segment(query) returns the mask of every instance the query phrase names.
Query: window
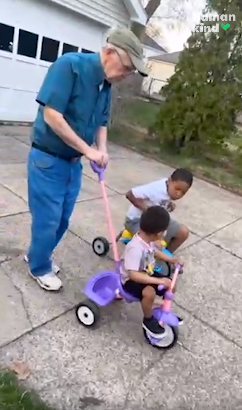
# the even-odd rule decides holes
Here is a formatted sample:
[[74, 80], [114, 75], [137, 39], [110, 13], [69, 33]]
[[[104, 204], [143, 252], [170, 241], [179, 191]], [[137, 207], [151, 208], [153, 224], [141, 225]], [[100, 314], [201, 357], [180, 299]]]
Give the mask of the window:
[[81, 49], [82, 53], [94, 53], [94, 52], [83, 48]]
[[63, 44], [63, 49], [62, 54], [65, 54], [71, 52], [78, 52], [78, 47], [76, 46], [71, 45], [66, 43]]
[[0, 24], [0, 50], [6, 51], [8, 52], [12, 52], [13, 47], [14, 31], [14, 27], [3, 24]]
[[18, 48], [17, 54], [33, 58], [36, 58], [37, 50], [38, 39], [38, 35], [24, 30], [19, 29], [19, 33]]
[[59, 42], [55, 40], [49, 38], [43, 37], [41, 53], [41, 55], [40, 59], [49, 62], [53, 62], [56, 60], [58, 56]]

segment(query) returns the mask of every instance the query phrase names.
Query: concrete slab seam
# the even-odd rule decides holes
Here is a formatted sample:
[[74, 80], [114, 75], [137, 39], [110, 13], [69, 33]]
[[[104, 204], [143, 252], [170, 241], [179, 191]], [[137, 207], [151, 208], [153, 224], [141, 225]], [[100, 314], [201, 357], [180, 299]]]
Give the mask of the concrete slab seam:
[[[7, 342], [2, 344], [0, 347], [0, 352], [1, 350], [1, 348], [7, 347], [21, 339], [23, 337], [29, 334], [31, 334], [36, 330], [40, 329], [46, 325], [60, 318], [66, 314], [72, 311], [74, 311], [75, 306], [74, 306], [67, 308], [67, 309], [58, 315], [57, 315], [46, 321], [36, 326], [32, 326], [33, 327], [29, 330], [23, 333], [19, 336], [10, 341]], [[18, 288], [13, 284], [16, 289], [18, 289]], [[31, 321], [30, 324], [31, 325]], [[21, 291], [20, 292], [21, 294]]]
[[218, 244], [215, 243], [205, 238], [205, 241], [213, 245], [217, 248], [227, 253], [232, 256], [238, 258], [236, 259], [242, 260], [242, 257], [231, 251], [222, 247], [222, 245]]
[[20, 199], [27, 205], [28, 205], [28, 202], [26, 201], [20, 196], [13, 191], [8, 187], [4, 185], [4, 184], [0, 182], [0, 186], [7, 190], [7, 191], [11, 193]]
[[[106, 188], [109, 188], [107, 189], [111, 190], [117, 194], [121, 195], [125, 195], [124, 194], [109, 186], [106, 182], [105, 180], [105, 184]], [[97, 178], [92, 177], [89, 175], [88, 175], [84, 172], [83, 171], [83, 175], [89, 179], [91, 179], [93, 181], [98, 182]]]
[[30, 145], [22, 140], [23, 139], [18, 138], [18, 136], [14, 135], [11, 136], [11, 137], [18, 141], [19, 142], [20, 142], [25, 145], [29, 147], [30, 147]]
[[[102, 198], [101, 194], [100, 196], [92, 197], [94, 198], [80, 199], [75, 202], [77, 203], [82, 203], [86, 202], [91, 201], [102, 199]], [[110, 194], [107, 194], [107, 196], [111, 198], [117, 196], [121, 195], [115, 192], [114, 192]]]
[[242, 220], [242, 216], [237, 218], [236, 219], [231, 222], [230, 222], [219, 228], [218, 228], [210, 233], [204, 236], [204, 239], [207, 239], [208, 238], [216, 233], [217, 233], [239, 221]]
[[242, 349], [242, 343], [241, 345], [237, 342], [215, 327], [201, 318], [199, 317], [191, 311], [179, 303], [177, 303], [174, 299], [174, 305], [175, 305], [186, 312], [187, 313], [195, 319], [204, 325], [212, 330], [216, 333], [221, 337], [226, 340], [226, 341], [231, 343], [240, 349]]
[[23, 293], [20, 287], [17, 286], [13, 281], [10, 275], [6, 273], [5, 273], [6, 275], [9, 279], [13, 286], [17, 291], [20, 295], [21, 301], [23, 307], [28, 321], [31, 327], [32, 330], [33, 328], [33, 326], [32, 321], [29, 314], [25, 301]]
[[1, 214], [0, 219], [2, 219], [14, 216], [14, 217], [17, 216], [25, 214], [27, 214], [30, 212], [26, 210], [27, 211], [21, 211], [16, 213], [12, 213], [4, 215], [2, 215]]

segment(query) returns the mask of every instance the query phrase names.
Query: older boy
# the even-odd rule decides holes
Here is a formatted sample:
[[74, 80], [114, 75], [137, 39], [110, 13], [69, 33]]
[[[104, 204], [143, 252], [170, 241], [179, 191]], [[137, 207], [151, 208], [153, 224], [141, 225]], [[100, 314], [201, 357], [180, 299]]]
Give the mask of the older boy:
[[[180, 199], [185, 195], [192, 185], [193, 181], [193, 176], [191, 172], [182, 168], [180, 168], [175, 170], [169, 178], [165, 178], [140, 186], [135, 187], [126, 194], [126, 197], [132, 204], [127, 213], [125, 223], [125, 227], [133, 234], [138, 233], [140, 226], [140, 220], [142, 212], [147, 209], [152, 205], [159, 205], [166, 209], [168, 212], [172, 212], [176, 206], [174, 202]], [[184, 225], [180, 225], [177, 221], [170, 219], [169, 225], [164, 239], [167, 243], [167, 249], [173, 254], [187, 239], [189, 235], [189, 231]]]

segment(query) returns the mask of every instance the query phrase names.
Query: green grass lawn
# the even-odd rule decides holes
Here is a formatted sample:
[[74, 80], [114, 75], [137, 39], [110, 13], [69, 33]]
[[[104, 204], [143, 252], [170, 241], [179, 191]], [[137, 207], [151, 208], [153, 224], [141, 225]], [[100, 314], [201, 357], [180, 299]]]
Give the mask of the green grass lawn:
[[200, 155], [196, 157], [168, 152], [164, 147], [158, 147], [155, 139], [150, 136], [146, 131], [154, 124], [161, 105], [150, 101], [141, 99], [121, 100], [116, 110], [109, 136], [110, 140], [116, 143], [136, 150], [145, 155], [150, 156], [173, 167], [184, 167], [190, 169], [193, 173], [199, 177], [204, 177], [236, 192], [242, 194], [242, 157], [241, 153], [242, 149], [242, 127], [238, 128], [238, 133], [227, 140], [228, 149], [215, 154], [206, 153], [202, 158]]
[[119, 113], [120, 119], [126, 121], [132, 125], [136, 125], [142, 128], [147, 128], [153, 124], [159, 111], [159, 105], [155, 103], [149, 101], [139, 100], [132, 100], [132, 99], [127, 102], [121, 102], [121, 108]]
[[11, 372], [0, 370], [0, 410], [54, 410], [44, 404], [38, 397], [35, 393], [31, 392], [18, 383], [17, 379]]
[[242, 170], [241, 163], [236, 156], [236, 151], [229, 151], [226, 157], [214, 156], [212, 158], [192, 157], [180, 154], [179, 155], [172, 153], [158, 147], [155, 141], [146, 134], [129, 127], [128, 124], [120, 126], [116, 124], [110, 129], [109, 135], [109, 139], [113, 142], [133, 149], [145, 155], [147, 155], [172, 167], [182, 167], [190, 169], [196, 176], [210, 180], [226, 188], [231, 189], [235, 192], [242, 194]]

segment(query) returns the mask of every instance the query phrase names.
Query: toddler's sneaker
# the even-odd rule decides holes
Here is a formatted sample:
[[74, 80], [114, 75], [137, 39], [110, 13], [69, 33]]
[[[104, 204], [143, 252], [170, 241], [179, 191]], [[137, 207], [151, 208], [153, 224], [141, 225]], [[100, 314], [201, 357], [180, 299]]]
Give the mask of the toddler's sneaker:
[[56, 275], [54, 272], [46, 273], [45, 275], [41, 276], [35, 276], [29, 271], [30, 276], [35, 280], [36, 280], [40, 287], [46, 290], [51, 291], [56, 291], [60, 290], [62, 286], [62, 282], [61, 281]]
[[115, 295], [115, 300], [123, 300], [123, 298], [120, 294], [118, 288], [115, 293], [116, 297]]
[[163, 338], [164, 337], [166, 336], [166, 332], [164, 328], [163, 327], [159, 325], [158, 321], [152, 316], [151, 318], [145, 318], [143, 319], [143, 323], [142, 325], [145, 330], [152, 336], [155, 337], [159, 336]]
[[[58, 274], [60, 271], [60, 269], [58, 265], [56, 265], [53, 261], [52, 264], [52, 270], [54, 274]], [[24, 261], [27, 263], [29, 263], [29, 259], [27, 255], [24, 255]]]

